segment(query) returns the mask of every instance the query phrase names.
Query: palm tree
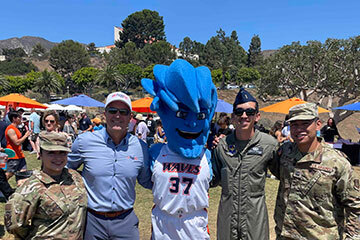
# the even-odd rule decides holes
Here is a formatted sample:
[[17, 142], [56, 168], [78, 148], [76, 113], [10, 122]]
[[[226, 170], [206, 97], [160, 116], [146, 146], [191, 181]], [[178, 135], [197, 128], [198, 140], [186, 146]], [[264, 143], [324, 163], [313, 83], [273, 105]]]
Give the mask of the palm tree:
[[125, 82], [125, 78], [120, 74], [116, 67], [111, 65], [108, 65], [98, 74], [97, 79], [97, 83], [102, 86], [108, 89], [109, 90], [119, 90], [119, 86], [123, 83]]
[[35, 80], [35, 86], [34, 90], [43, 94], [46, 101], [50, 101], [50, 94], [61, 90], [64, 85], [64, 80], [60, 75], [55, 72], [49, 72], [46, 70], [41, 73], [41, 75], [36, 79]]

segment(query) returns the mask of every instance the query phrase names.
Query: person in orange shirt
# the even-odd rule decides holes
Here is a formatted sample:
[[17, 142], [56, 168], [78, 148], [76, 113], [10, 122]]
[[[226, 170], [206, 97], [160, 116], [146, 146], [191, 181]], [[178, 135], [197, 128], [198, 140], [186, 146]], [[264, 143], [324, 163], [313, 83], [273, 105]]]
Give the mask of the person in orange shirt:
[[[8, 159], [7, 166], [7, 170], [6, 175], [7, 179], [11, 178], [16, 172], [21, 171], [26, 171], [27, 169], [26, 162], [24, 154], [22, 150], [22, 144], [30, 135], [32, 131], [27, 131], [22, 137], [18, 127], [21, 123], [21, 115], [16, 111], [12, 111], [8, 114], [11, 124], [6, 128], [5, 133], [6, 138], [7, 142], [7, 146], [6, 147], [11, 149], [15, 151], [15, 157]], [[18, 182], [18, 179], [15, 180]]]

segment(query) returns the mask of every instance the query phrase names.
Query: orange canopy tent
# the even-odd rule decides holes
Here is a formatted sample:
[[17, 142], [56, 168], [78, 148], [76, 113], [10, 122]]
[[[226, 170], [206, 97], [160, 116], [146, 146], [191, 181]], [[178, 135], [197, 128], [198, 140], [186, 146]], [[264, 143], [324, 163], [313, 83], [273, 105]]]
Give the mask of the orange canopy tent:
[[19, 107], [30, 108], [37, 108], [44, 109], [48, 108], [48, 107], [36, 101], [26, 97], [20, 94], [14, 93], [1, 97], [0, 98], [0, 105], [4, 105], [8, 107], [11, 105], [15, 109]]
[[[287, 114], [289, 113], [289, 109], [294, 106], [300, 104], [305, 103], [307, 102], [303, 100], [298, 98], [291, 98], [271, 105], [260, 109], [260, 111], [269, 112], [280, 113]], [[318, 108], [318, 112], [321, 113], [325, 113], [330, 112], [329, 110], [319, 107]]]
[[149, 97], [144, 97], [146, 98], [139, 99], [132, 102], [132, 110], [136, 112], [149, 113], [156, 113], [150, 109], [150, 106], [153, 100], [153, 98]]

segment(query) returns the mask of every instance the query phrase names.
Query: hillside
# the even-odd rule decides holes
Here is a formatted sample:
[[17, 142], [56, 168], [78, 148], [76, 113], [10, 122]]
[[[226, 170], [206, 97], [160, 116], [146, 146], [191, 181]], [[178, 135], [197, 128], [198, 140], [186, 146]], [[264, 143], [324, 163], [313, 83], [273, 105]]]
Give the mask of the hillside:
[[22, 48], [27, 54], [31, 53], [32, 48], [37, 44], [39, 43], [48, 51], [58, 43], [56, 43], [52, 42], [40, 37], [25, 36], [20, 38], [15, 37], [10, 39], [0, 40], [0, 49], [7, 48], [7, 49]]

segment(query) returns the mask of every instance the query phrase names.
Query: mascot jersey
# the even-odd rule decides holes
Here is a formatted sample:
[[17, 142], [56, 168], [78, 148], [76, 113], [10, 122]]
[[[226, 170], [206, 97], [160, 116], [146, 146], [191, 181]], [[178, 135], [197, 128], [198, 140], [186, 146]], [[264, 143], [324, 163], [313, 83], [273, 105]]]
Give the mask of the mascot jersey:
[[209, 206], [208, 195], [209, 183], [211, 179], [209, 162], [210, 160], [210, 152], [204, 149], [203, 153], [198, 158], [190, 159], [185, 159], [178, 154], [171, 151], [165, 143], [161, 149], [159, 154], [154, 162], [152, 180], [154, 184], [153, 187], [154, 202], [157, 207], [171, 215], [176, 215], [180, 213], [189, 213], [194, 211], [201, 210]]
[[[155, 158], [153, 165], [153, 173], [152, 178], [153, 184], [154, 207], [152, 211], [152, 239], [170, 240], [197, 239], [195, 240], [210, 239], [208, 225], [208, 217], [206, 209], [209, 205], [208, 191], [212, 173], [209, 150], [205, 149], [197, 158], [189, 159], [185, 158], [169, 149], [168, 144], [159, 144], [150, 150], [150, 155]], [[160, 149], [158, 154], [154, 154], [154, 149]]]

